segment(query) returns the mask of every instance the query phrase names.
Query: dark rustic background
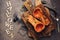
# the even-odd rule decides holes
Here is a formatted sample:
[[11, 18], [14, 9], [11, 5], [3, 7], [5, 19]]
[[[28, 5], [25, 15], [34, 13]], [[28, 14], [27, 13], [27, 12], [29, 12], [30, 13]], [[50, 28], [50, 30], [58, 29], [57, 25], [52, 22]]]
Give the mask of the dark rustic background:
[[[21, 20], [20, 23], [21, 24], [13, 23], [15, 30], [13, 32], [15, 33], [15, 37], [12, 39], [8, 37], [5, 31], [4, 31], [6, 27], [5, 28], [4, 23], [6, 19], [6, 14], [5, 16], [6, 11], [5, 13], [6, 9], [6, 1], [9, 1], [7, 0], [0, 0], [0, 40], [33, 40], [33, 39], [28, 37], [27, 33], [27, 29], [23, 26], [21, 25], [23, 24]], [[41, 0], [43, 1], [47, 1], [46, 7], [47, 6], [56, 10], [57, 11], [57, 15], [56, 16], [60, 19], [60, 0]], [[22, 5], [24, 0], [23, 1], [21, 0], [10, 0], [12, 4], [13, 8], [12, 10], [12, 14], [14, 14], [14, 13], [18, 14], [19, 19], [20, 18], [20, 14], [24, 13], [20, 11]], [[53, 36], [49, 37], [40, 38], [40, 40], [60, 40], [60, 33], [57, 32], [57, 29], [56, 27], [56, 31], [55, 29], [52, 33], [52, 35]], [[60, 20], [59, 22], [60, 25]]]

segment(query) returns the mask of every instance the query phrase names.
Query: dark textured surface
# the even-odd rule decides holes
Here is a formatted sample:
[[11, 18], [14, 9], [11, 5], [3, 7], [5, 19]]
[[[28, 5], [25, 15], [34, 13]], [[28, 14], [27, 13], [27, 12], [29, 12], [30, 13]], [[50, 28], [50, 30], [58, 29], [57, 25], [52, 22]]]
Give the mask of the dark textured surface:
[[[6, 10], [6, 1], [9, 1], [7, 0], [0, 0], [0, 30], [1, 28], [0, 33], [0, 40], [32, 40], [34, 39], [29, 38], [27, 34], [27, 30], [24, 25], [21, 24], [23, 24], [21, 20], [19, 24], [15, 23], [13, 23], [15, 30], [13, 32], [15, 33], [15, 37], [12, 39], [7, 36], [5, 31], [3, 31], [7, 28], [4, 26], [4, 23], [6, 19], [5, 20], [6, 16], [7, 15], [3, 15], [7, 12], [5, 12]], [[13, 8], [12, 13], [13, 15], [14, 13], [18, 14], [18, 17], [21, 18], [20, 16], [23, 12], [20, 11], [21, 7], [23, 3], [21, 0], [10, 0], [12, 4]], [[60, 9], [60, 4], [59, 6], [60, 0], [53, 0], [49, 1], [51, 0], [45, 0], [47, 1], [47, 5], [48, 7], [55, 8], [55, 9], [58, 13], [58, 15], [56, 16], [60, 17], [60, 11], [59, 13]], [[60, 40], [60, 33], [57, 32], [57, 29], [56, 27], [56, 31], [55, 29], [52, 33], [52, 35], [53, 36], [49, 37], [40, 38], [40, 40]], [[52, 3], [51, 4], [51, 2], [52, 2]], [[53, 5], [53, 6], [52, 7], [52, 5]], [[3, 25], [2, 26], [2, 24], [3, 24]], [[22, 26], [21, 27], [21, 25], [22, 25]]]

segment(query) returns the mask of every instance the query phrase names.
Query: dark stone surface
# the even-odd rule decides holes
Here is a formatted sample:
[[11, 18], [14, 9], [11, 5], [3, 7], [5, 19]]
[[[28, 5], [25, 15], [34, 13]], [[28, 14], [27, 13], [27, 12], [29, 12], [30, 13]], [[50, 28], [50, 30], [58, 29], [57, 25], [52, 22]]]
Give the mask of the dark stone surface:
[[[11, 40], [10, 37], [9, 39], [4, 30], [7, 28], [4, 26], [5, 17], [7, 17], [3, 14], [5, 14], [6, 6], [6, 1], [9, 1], [7, 0], [0, 0], [0, 30], [1, 28], [0, 35], [0, 40]], [[30, 38], [29, 38], [27, 34], [27, 30], [23, 24], [24, 23], [20, 23], [22, 22], [21, 20], [19, 24], [15, 23], [13, 23], [13, 24], [15, 28], [14, 33], [15, 31], [15, 36], [12, 40], [34, 40]], [[20, 11], [20, 9], [23, 3], [23, 1], [19, 0], [11, 0], [13, 8], [12, 12], [13, 10], [12, 14], [17, 13], [19, 18], [21, 18], [20, 15], [20, 14], [24, 13]], [[59, 6], [60, 0], [44, 0], [47, 1], [47, 6], [53, 8], [51, 7], [55, 8], [55, 9], [58, 13], [58, 15], [56, 16], [60, 17], [60, 4]], [[50, 37], [45, 37], [39, 39], [41, 40], [60, 40], [60, 33], [57, 32], [57, 29], [52, 32], [52, 36]], [[52, 2], [52, 3], [51, 4], [51, 2]], [[2, 24], [3, 24], [3, 25], [2, 26]], [[16, 26], [15, 27], [15, 25], [16, 25]], [[21, 26], [20, 27], [20, 25], [21, 25]]]

